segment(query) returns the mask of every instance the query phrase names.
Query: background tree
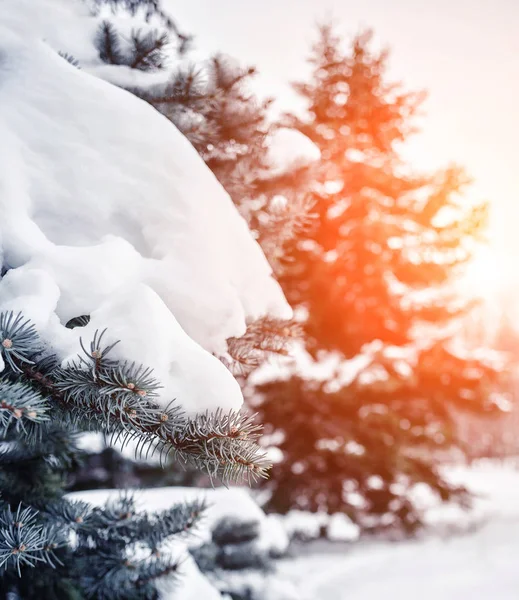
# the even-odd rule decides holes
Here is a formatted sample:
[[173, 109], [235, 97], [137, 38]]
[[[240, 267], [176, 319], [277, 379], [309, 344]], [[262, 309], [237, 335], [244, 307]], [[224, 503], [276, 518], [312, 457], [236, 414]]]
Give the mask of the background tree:
[[401, 156], [402, 145], [411, 136], [423, 94], [408, 92], [387, 78], [388, 52], [374, 50], [370, 31], [356, 36], [348, 49], [328, 25], [323, 27], [310, 58], [312, 73], [309, 81], [293, 86], [308, 104], [304, 116], [287, 115], [284, 124], [299, 130], [319, 147], [322, 159], [312, 188], [316, 225], [288, 244], [288, 266], [281, 275], [281, 284], [290, 303], [303, 314], [304, 350], [317, 363], [333, 362], [325, 377], [312, 378], [312, 370], [296, 369], [292, 377], [269, 381], [258, 387], [260, 413], [270, 433], [276, 433], [283, 456], [266, 485], [271, 490], [270, 509], [285, 512], [292, 508], [345, 512], [366, 528], [397, 524], [413, 530], [421, 521], [408, 493], [414, 483], [425, 483], [444, 500], [463, 496], [463, 491], [447, 483], [438, 467], [438, 451], [461, 446], [451, 408], [483, 413], [494, 409], [492, 390], [499, 374], [491, 363], [471, 357], [459, 348], [455, 322], [470, 309], [470, 302], [455, 292], [454, 282], [461, 275], [486, 220], [487, 206], [471, 204], [462, 196], [468, 179], [459, 168], [450, 167], [429, 175], [416, 174]]

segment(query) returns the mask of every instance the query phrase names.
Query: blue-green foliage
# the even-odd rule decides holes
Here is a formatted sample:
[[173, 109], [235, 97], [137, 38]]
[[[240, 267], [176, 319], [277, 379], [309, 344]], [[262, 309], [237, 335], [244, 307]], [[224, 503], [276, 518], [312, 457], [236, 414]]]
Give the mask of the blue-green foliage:
[[160, 513], [138, 512], [132, 494], [123, 494], [115, 501], [100, 507], [66, 499], [67, 474], [82, 458], [76, 444], [76, 433], [87, 430], [102, 431], [124, 441], [135, 440], [141, 453], [158, 449], [165, 453], [173, 452], [182, 460], [205, 468], [210, 475], [224, 477], [244, 475], [251, 478], [263, 474], [265, 465], [255, 441], [258, 431], [251, 421], [238, 415], [205, 415], [194, 420], [188, 420], [178, 407], [160, 408], [155, 399], [160, 386], [149, 369], [132, 362], [118, 362], [109, 356], [114, 345], [103, 345], [103, 334], [97, 334], [74, 363], [62, 368], [41, 342], [34, 327], [19, 315], [0, 313], [0, 353], [5, 365], [0, 380], [0, 598], [47, 599], [153, 600], [157, 598], [156, 584], [160, 578], [177, 576], [179, 571], [178, 557], [168, 554], [167, 543], [172, 537], [188, 535], [196, 526], [205, 507], [197, 502], [178, 505]]

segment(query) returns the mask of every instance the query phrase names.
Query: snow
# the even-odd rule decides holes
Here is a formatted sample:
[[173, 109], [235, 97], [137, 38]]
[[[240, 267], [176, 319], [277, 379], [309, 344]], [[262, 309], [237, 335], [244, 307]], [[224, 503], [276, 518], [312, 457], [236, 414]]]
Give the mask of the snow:
[[381, 597], [402, 600], [466, 600], [489, 600], [494, 597], [503, 600], [517, 600], [519, 585], [519, 573], [516, 565], [519, 546], [519, 472], [517, 464], [496, 464], [484, 462], [472, 468], [463, 467], [449, 468], [448, 473], [452, 481], [466, 484], [477, 496], [473, 509], [466, 512], [454, 510], [453, 506], [432, 504], [429, 499], [423, 499], [429, 506], [427, 517], [429, 529], [415, 540], [393, 543], [380, 540], [362, 541], [355, 545], [320, 542], [293, 560], [282, 561], [280, 571], [298, 586], [301, 600], [314, 600], [321, 597], [330, 600], [377, 600]]
[[181, 577], [173, 580], [167, 579], [162, 579], [157, 582], [157, 589], [160, 595], [160, 600], [178, 600], [180, 597], [183, 600], [221, 600], [221, 595], [218, 591], [199, 570], [193, 558], [186, 552], [182, 558]]
[[331, 541], [353, 542], [358, 540], [360, 536], [360, 528], [345, 515], [341, 513], [335, 513], [330, 516], [327, 525], [327, 538]]
[[[220, 408], [239, 409], [243, 399], [238, 384], [214, 355], [225, 355], [227, 338], [244, 334], [247, 322], [268, 315], [287, 318], [291, 312], [265, 258], [230, 199], [189, 143], [168, 120], [135, 96], [75, 68], [55, 53], [57, 48], [88, 58], [96, 21], [78, 0], [0, 0], [0, 258], [10, 270], [0, 283], [0, 310], [21, 311], [36, 324], [42, 335], [65, 361], [79, 350], [79, 336], [88, 340], [95, 329], [108, 327], [106, 341], [123, 340], [116, 348], [117, 357], [138, 361], [154, 368], [164, 387], [161, 398], [166, 405], [175, 397], [189, 414]], [[89, 327], [69, 330], [64, 326], [70, 318], [83, 314], [93, 316]]]
[[291, 539], [297, 537], [303, 539], [314, 539], [319, 537], [322, 528], [326, 523], [329, 516], [325, 513], [313, 513], [297, 510], [292, 510], [283, 516], [279, 516], [284, 527]]
[[250, 375], [250, 382], [255, 385], [260, 385], [271, 381], [286, 380], [293, 376], [297, 376], [308, 381], [335, 382], [339, 385], [346, 385], [352, 381], [362, 369], [372, 361], [371, 356], [362, 354], [350, 360], [345, 361], [343, 355], [337, 352], [321, 352], [316, 361], [306, 350], [303, 342], [296, 340], [291, 343], [288, 356], [274, 357], [269, 361], [264, 363]]
[[227, 590], [231, 589], [233, 593], [232, 597], [226, 594], [222, 595], [223, 600], [232, 600], [232, 598], [246, 599], [277, 600], [300, 600], [300, 594], [296, 587], [293, 583], [274, 574], [248, 570], [241, 570], [232, 572], [225, 572], [225, 575], [220, 582], [217, 575], [214, 578], [216, 587], [223, 590]]
[[[249, 489], [240, 487], [208, 489], [177, 487], [165, 487], [136, 491], [137, 507], [151, 511], [158, 511], [168, 509], [174, 504], [198, 500], [205, 500], [207, 507], [202, 521], [197, 530], [195, 537], [187, 540], [188, 544], [197, 546], [211, 539], [211, 529], [221, 518], [230, 517], [240, 518], [245, 521], [251, 520], [258, 522], [260, 531], [258, 543], [265, 550], [280, 554], [286, 550], [288, 545], [288, 538], [281, 525], [267, 516], [251, 497]], [[80, 499], [95, 505], [103, 504], [111, 497], [117, 497], [120, 491], [116, 490], [91, 490], [71, 493], [67, 496], [72, 499]]]
[[[267, 517], [251, 497], [249, 491], [244, 488], [230, 488], [206, 489], [174, 487], [143, 490], [136, 492], [137, 508], [153, 512], [167, 509], [175, 504], [189, 501], [205, 499], [208, 507], [194, 536], [168, 543], [164, 550], [176, 557], [180, 556], [182, 561], [182, 574], [179, 587], [176, 582], [166, 581], [162, 583], [159, 590], [163, 600], [178, 598], [185, 600], [206, 600], [221, 599], [220, 595], [206, 577], [202, 575], [187, 551], [188, 547], [196, 547], [211, 539], [211, 529], [223, 517], [239, 517], [245, 521], [254, 520], [260, 524], [260, 533], [257, 544], [267, 552], [279, 555], [283, 554], [288, 546], [288, 537], [280, 525]], [[69, 494], [67, 498], [86, 501], [94, 505], [104, 504], [110, 497], [118, 497], [120, 490], [91, 490]], [[283, 583], [269, 580], [268, 588], [270, 596], [264, 600], [289, 600], [298, 596], [288, 595], [293, 589], [293, 584], [285, 583], [283, 589], [276, 588]], [[250, 573], [246, 575], [249, 581]]]
[[292, 510], [285, 515], [270, 514], [267, 519], [275, 522], [277, 528], [282, 528], [290, 539], [312, 540], [320, 537], [323, 531], [326, 533], [326, 537], [331, 541], [352, 542], [357, 541], [360, 536], [360, 528], [345, 515], [341, 513], [337, 513], [330, 515], [323, 512], [311, 513], [306, 511]]
[[298, 169], [309, 166], [320, 159], [320, 150], [307, 136], [296, 130], [288, 128], [279, 128], [270, 135], [267, 141], [268, 146], [267, 161], [269, 165], [269, 177], [277, 176], [289, 173]]
[[[362, 540], [356, 543], [336, 541], [317, 541], [303, 547], [296, 557], [277, 561], [279, 588], [272, 588], [273, 599], [314, 600], [321, 597], [330, 600], [377, 600], [381, 597], [402, 600], [466, 600], [488, 600], [495, 597], [501, 600], [517, 600], [519, 576], [516, 566], [519, 543], [519, 466], [516, 461], [500, 464], [487, 461], [471, 467], [449, 467], [446, 474], [452, 482], [466, 485], [476, 495], [473, 508], [468, 511], [462, 511], [449, 504], [440, 504], [421, 490], [417, 490], [426, 511], [427, 530], [415, 539], [396, 543], [382, 540]], [[326, 520], [324, 515], [313, 516], [295, 511], [287, 519], [273, 514], [266, 518], [244, 489], [199, 490], [188, 488], [164, 488], [139, 493], [143, 504], [151, 510], [166, 508], [172, 503], [205, 495], [211, 506], [200, 533], [200, 540], [206, 539], [212, 523], [222, 516], [239, 514], [247, 518], [259, 518], [263, 530], [267, 523], [281, 525], [316, 533]], [[95, 503], [102, 503], [109, 494], [118, 492], [90, 491], [70, 495]], [[212, 599], [200, 592], [198, 597]]]

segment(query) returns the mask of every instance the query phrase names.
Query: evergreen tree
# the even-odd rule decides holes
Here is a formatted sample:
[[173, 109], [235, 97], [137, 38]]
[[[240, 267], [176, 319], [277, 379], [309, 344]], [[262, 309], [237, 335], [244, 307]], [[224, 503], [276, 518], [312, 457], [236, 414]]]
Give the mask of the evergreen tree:
[[266, 466], [256, 445], [257, 429], [248, 419], [237, 415], [207, 415], [188, 420], [177, 407], [160, 408], [154, 399], [159, 386], [150, 369], [131, 363], [120, 363], [110, 358], [111, 347], [104, 346], [101, 332], [70, 367], [61, 367], [39, 339], [34, 327], [19, 315], [0, 313], [0, 352], [5, 367], [0, 380], [0, 576], [0, 598], [36, 599], [157, 599], [157, 585], [165, 578], [172, 578], [180, 572], [178, 557], [167, 553], [167, 542], [173, 537], [185, 534], [195, 528], [204, 507], [198, 502], [174, 506], [162, 513], [137, 512], [132, 496], [126, 495], [102, 508], [94, 508], [83, 502], [71, 501], [64, 496], [68, 473], [78, 461], [77, 433], [86, 430], [100, 431], [123, 440], [135, 440], [142, 451], [154, 449], [164, 453], [173, 452], [180, 460], [205, 469], [213, 477], [228, 478], [242, 475], [248, 479], [263, 475]]
[[413, 530], [421, 520], [407, 493], [414, 483], [425, 483], [444, 500], [464, 497], [464, 491], [448, 483], [439, 472], [436, 453], [461, 445], [452, 408], [483, 413], [494, 409], [492, 391], [498, 375], [493, 366], [459, 351], [455, 332], [456, 320], [467, 312], [471, 305], [453, 291], [452, 281], [461, 274], [486, 219], [486, 206], [469, 204], [462, 195], [468, 178], [455, 166], [427, 176], [415, 174], [401, 156], [402, 145], [414, 130], [414, 122], [423, 94], [410, 93], [387, 79], [388, 52], [373, 50], [370, 32], [359, 34], [347, 51], [330, 26], [323, 27], [311, 56], [311, 80], [294, 85], [309, 107], [304, 116], [286, 115], [285, 124], [307, 135], [320, 149], [322, 158], [312, 189], [316, 219], [314, 227], [289, 244], [289, 262], [280, 279], [289, 302], [304, 315], [304, 349], [318, 365], [331, 360], [336, 366], [324, 380], [304, 373], [262, 385], [260, 411], [268, 433], [276, 433], [283, 456], [266, 485], [271, 492], [270, 509], [285, 512], [292, 508], [346, 512], [365, 528], [397, 525]]

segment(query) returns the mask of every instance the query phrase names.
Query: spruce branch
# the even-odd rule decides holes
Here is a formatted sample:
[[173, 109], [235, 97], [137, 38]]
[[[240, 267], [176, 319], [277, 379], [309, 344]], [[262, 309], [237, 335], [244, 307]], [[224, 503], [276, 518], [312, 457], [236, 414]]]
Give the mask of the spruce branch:
[[123, 493], [119, 497], [108, 502], [105, 506], [95, 508], [88, 516], [81, 528], [82, 533], [86, 533], [99, 544], [106, 544], [110, 546], [119, 544], [125, 547], [129, 544], [140, 544], [146, 546], [153, 553], [160, 554], [160, 546], [165, 540], [174, 536], [181, 536], [192, 535], [199, 524], [206, 507], [205, 503], [200, 501], [187, 502], [178, 504], [167, 510], [157, 512], [137, 511], [134, 495], [130, 493]]
[[68, 62], [70, 64], [75, 67], [79, 69], [81, 68], [80, 65], [79, 61], [72, 55], [66, 52], [60, 51], [58, 51], [58, 55]]
[[19, 505], [16, 511], [6, 508], [0, 515], [0, 571], [14, 565], [20, 577], [21, 575], [21, 566], [28, 566], [34, 567], [37, 563], [42, 562], [53, 566], [60, 563], [55, 551], [60, 547], [66, 545], [66, 541], [56, 528], [43, 526], [38, 521], [38, 511], [31, 508]]
[[108, 64], [119, 65], [124, 64], [124, 56], [121, 50], [119, 35], [115, 28], [110, 22], [105, 20], [100, 25], [96, 33], [95, 40], [95, 45], [100, 57], [102, 61]]
[[80, 316], [72, 318], [66, 323], [66, 327], [72, 329], [76, 328], [77, 327], [85, 327], [90, 321], [90, 316], [88, 315], [80, 315]]
[[146, 34], [142, 34], [140, 30], [132, 32], [131, 36], [132, 46], [132, 52], [131, 61], [129, 66], [134, 69], [145, 70], [145, 71], [162, 69], [165, 65], [165, 55], [164, 50], [170, 43], [169, 35], [164, 31], [161, 35], [156, 31], [151, 31]]
[[[20, 372], [50, 401], [55, 402], [67, 417], [66, 422], [79, 428], [102, 431], [124, 444], [132, 440], [136, 442], [138, 454], [159, 450], [163, 458], [170, 454], [186, 464], [191, 464], [226, 483], [234, 479], [254, 480], [265, 476], [269, 466], [257, 443], [261, 428], [253, 423], [252, 418], [236, 412], [225, 413], [221, 410], [187, 418], [180, 408], [172, 403], [165, 408], [159, 406], [156, 399], [160, 384], [152, 377], [152, 370], [132, 362], [120, 362], [111, 358], [110, 353], [116, 344], [103, 346], [104, 332], [96, 332], [88, 348], [81, 342], [82, 352], [76, 361], [65, 367], [54, 367], [48, 373], [41, 369], [38, 357], [41, 347], [36, 331], [30, 323], [11, 314], [0, 314], [0, 334], [11, 343], [0, 345], [0, 351], [15, 372]], [[47, 358], [40, 364], [53, 365], [54, 361]]]
[[168, 556], [165, 557], [160, 555], [152, 558], [145, 562], [141, 562], [139, 566], [139, 575], [136, 581], [137, 588], [142, 588], [161, 579], [168, 578], [171, 582], [180, 577], [180, 570], [181, 563], [179, 560], [175, 560]]
[[30, 365], [31, 361], [28, 357], [35, 351], [38, 344], [38, 338], [35, 327], [28, 320], [24, 320], [20, 312], [16, 316], [14, 312], [7, 312], [5, 313], [0, 313], [0, 352], [10, 368], [15, 372], [20, 373], [22, 368], [18, 365], [26, 363]]
[[159, 107], [162, 105], [174, 105], [188, 109], [192, 111], [202, 110], [208, 101], [212, 100], [212, 95], [207, 89], [205, 78], [201, 69], [192, 65], [188, 65], [190, 66], [178, 68], [171, 76], [166, 84], [154, 87], [147, 91], [141, 90], [129, 90], [154, 106]]
[[134, 560], [121, 558], [110, 553], [97, 553], [88, 559], [96, 576], [89, 575], [82, 579], [81, 587], [87, 591], [87, 598], [93, 600], [153, 600], [158, 597], [155, 583], [166, 578], [171, 582], [177, 581], [181, 574], [180, 571], [181, 561], [171, 556], [151, 556], [142, 560]]
[[4, 379], [0, 379], [0, 437], [6, 437], [7, 433], [11, 428], [13, 423], [17, 431], [21, 431], [25, 433], [33, 432], [34, 428], [28, 428], [28, 423], [40, 423], [49, 421], [49, 404], [47, 400], [41, 396], [38, 392], [26, 385], [19, 382], [10, 382]]
[[91, 568], [89, 573], [81, 579], [81, 588], [86, 590], [86, 597], [93, 600], [105, 600], [152, 599], [158, 597], [155, 588], [152, 584], [165, 575], [173, 576], [178, 572], [179, 562], [168, 557], [156, 557], [152, 556], [143, 560], [130, 559], [107, 550], [103, 551], [98, 550], [85, 557]]
[[268, 317], [264, 317], [254, 321], [247, 326], [246, 334], [238, 338], [234, 337], [228, 339], [228, 353], [232, 361], [227, 365], [234, 374], [245, 376], [264, 362], [269, 355], [275, 354], [284, 356], [288, 354], [288, 349], [290, 342], [302, 335], [300, 323], [292, 321]]

